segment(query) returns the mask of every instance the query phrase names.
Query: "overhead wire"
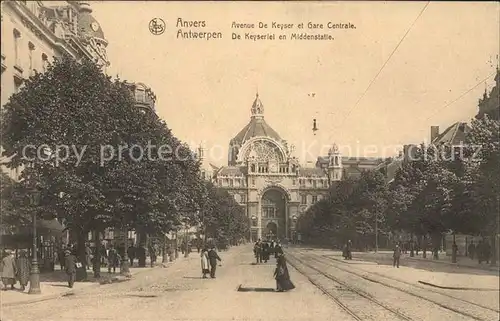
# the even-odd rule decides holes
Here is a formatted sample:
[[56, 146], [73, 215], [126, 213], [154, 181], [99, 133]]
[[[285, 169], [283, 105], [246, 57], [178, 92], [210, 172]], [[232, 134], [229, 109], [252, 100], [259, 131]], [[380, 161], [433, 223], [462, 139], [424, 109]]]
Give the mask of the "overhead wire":
[[427, 118], [426, 117], [425, 121], [429, 120], [437, 114], [455, 103], [460, 100], [469, 93], [482, 84], [497, 73], [497, 71], [495, 71], [480, 81], [472, 87], [467, 90], [460, 95], [458, 97], [439, 108]]
[[349, 109], [344, 117], [340, 127], [342, 127], [347, 119], [355, 108], [359, 105], [360, 102], [364, 97], [371, 87], [393, 56], [402, 43], [413, 27], [422, 15], [430, 3], [429, 0], [421, 10], [413, 22], [398, 43], [380, 69], [371, 81], [366, 89], [353, 106], [353, 107]]

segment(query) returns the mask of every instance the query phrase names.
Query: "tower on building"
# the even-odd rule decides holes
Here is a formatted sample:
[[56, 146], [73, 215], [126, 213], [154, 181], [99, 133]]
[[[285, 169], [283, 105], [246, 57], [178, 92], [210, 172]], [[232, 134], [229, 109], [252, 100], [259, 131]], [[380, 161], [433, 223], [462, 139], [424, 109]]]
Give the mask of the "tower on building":
[[339, 150], [337, 145], [334, 143], [330, 149], [328, 153], [329, 162], [328, 169], [328, 174], [330, 182], [339, 181], [342, 179], [342, 174], [343, 170], [342, 163], [342, 157]]

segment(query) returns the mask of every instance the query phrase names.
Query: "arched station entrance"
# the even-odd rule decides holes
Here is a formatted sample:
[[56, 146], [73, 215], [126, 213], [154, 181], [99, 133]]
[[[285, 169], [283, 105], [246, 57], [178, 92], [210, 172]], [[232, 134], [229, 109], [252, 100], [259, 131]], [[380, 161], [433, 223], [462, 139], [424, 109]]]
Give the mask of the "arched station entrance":
[[287, 196], [285, 192], [278, 188], [268, 188], [263, 194], [261, 200], [261, 216], [262, 238], [270, 240], [275, 239], [284, 239], [287, 235], [286, 230], [287, 232]]

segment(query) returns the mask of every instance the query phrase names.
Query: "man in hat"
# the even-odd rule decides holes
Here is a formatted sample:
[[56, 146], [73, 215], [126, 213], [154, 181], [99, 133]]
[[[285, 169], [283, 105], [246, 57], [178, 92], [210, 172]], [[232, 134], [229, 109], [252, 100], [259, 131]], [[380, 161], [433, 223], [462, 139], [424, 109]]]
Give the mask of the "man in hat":
[[68, 284], [69, 288], [72, 288], [74, 284], [76, 277], [76, 258], [68, 248], [65, 252], [65, 267], [66, 273], [68, 277]]
[[213, 245], [212, 244], [211, 248], [208, 253], [208, 256], [211, 269], [210, 270], [210, 276], [211, 278], [215, 278], [215, 274], [217, 265], [217, 261], [221, 262], [221, 258], [218, 255], [215, 249], [215, 246]]
[[16, 264], [15, 259], [11, 250], [5, 250], [6, 256], [2, 259], [1, 264], [2, 283], [4, 284], [4, 290], [8, 290], [10, 285], [10, 289], [15, 289], [14, 285], [16, 284], [16, 280], [17, 268]]

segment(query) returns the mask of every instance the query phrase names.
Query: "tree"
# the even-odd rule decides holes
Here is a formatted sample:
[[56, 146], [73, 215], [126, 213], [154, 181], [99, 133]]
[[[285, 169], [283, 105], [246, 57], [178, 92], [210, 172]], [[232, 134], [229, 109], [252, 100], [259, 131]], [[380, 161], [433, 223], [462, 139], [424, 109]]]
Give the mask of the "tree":
[[464, 190], [467, 195], [468, 213], [476, 223], [477, 233], [491, 238], [493, 249], [493, 258], [492, 262], [496, 261], [496, 255], [495, 242], [499, 227], [498, 222], [498, 218], [500, 199], [500, 144], [499, 140], [500, 134], [500, 121], [485, 117], [472, 121], [471, 131], [468, 136], [468, 145], [474, 152], [469, 152], [468, 174]]
[[208, 237], [213, 238], [218, 241], [235, 241], [242, 238], [247, 237], [250, 231], [249, 222], [244, 210], [227, 191], [216, 187], [209, 182], [205, 182], [206, 194], [206, 200], [205, 205], [202, 209], [203, 221], [205, 226], [205, 230]]
[[[21, 186], [30, 181], [36, 181], [42, 191], [41, 212], [59, 216], [78, 235], [81, 253], [83, 250], [83, 238], [87, 231], [102, 231], [105, 227], [138, 228], [157, 231], [172, 228], [181, 213], [193, 212], [196, 207], [196, 198], [191, 189], [197, 182], [199, 173], [191, 151], [171, 134], [165, 123], [138, 110], [127, 83], [119, 80], [112, 81], [94, 63], [87, 61], [79, 62], [66, 57], [54, 61], [45, 73], [36, 75], [28, 80], [19, 93], [13, 95], [3, 110], [2, 119], [3, 155], [10, 158], [9, 168], [23, 167]], [[158, 146], [168, 147], [171, 152], [167, 157], [159, 157], [162, 152]], [[147, 155], [141, 158], [141, 151]]]
[[25, 209], [23, 199], [19, 198], [20, 194], [19, 188], [19, 184], [2, 171], [0, 171], [1, 178], [0, 181], [0, 201], [2, 213], [1, 212], [2, 220], [2, 233], [9, 234], [15, 233], [20, 226], [25, 226], [31, 223], [31, 217]]

